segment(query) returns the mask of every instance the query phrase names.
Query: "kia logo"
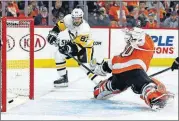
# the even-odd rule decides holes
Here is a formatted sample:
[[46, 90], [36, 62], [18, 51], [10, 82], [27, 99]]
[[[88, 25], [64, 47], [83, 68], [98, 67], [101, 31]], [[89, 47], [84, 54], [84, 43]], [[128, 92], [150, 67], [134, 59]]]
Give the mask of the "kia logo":
[[[46, 40], [41, 36], [42, 35], [34, 34], [34, 52], [35, 52], [42, 50], [45, 46], [46, 44]], [[30, 35], [29, 34], [24, 36], [20, 39], [19, 43], [20, 47], [25, 51], [29, 52], [30, 46]]]
[[15, 46], [15, 42], [14, 38], [9, 35], [7, 35], [7, 43], [6, 41], [7, 52], [11, 51]]

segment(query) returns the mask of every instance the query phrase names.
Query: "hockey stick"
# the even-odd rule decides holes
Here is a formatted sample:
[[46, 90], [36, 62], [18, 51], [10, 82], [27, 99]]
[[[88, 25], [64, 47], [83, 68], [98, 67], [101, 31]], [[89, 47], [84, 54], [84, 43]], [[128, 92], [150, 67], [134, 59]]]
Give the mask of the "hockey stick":
[[[91, 70], [77, 59], [75, 57], [68, 53], [67, 55], [69, 56], [78, 62], [79, 64], [80, 65], [84, 67], [86, 69], [91, 73], [93, 74], [95, 73]], [[153, 74], [149, 75], [149, 77], [153, 77], [160, 74], [165, 72], [171, 69], [171, 67], [169, 67], [167, 68]], [[97, 76], [97, 75], [96, 74], [96, 76]]]
[[[78, 64], [82, 66], [87, 70], [88, 70], [88, 73], [87, 74], [92, 81], [93, 81], [94, 78], [98, 76], [95, 74], [94, 73], [91, 69], [90, 69], [77, 59], [73, 56], [71, 54], [67, 53], [67, 55], [75, 60]], [[171, 67], [169, 67], [165, 69], [155, 73], [151, 75], [149, 75], [149, 77], [153, 77], [167, 71], [171, 69]], [[71, 36], [70, 37], [71, 33], [69, 30], [68, 32], [71, 40], [73, 40]], [[55, 44], [58, 46], [58, 45], [56, 42]], [[91, 77], [92, 77], [92, 78], [91, 79]]]
[[67, 53], [67, 55], [75, 60], [78, 64], [82, 66], [91, 73], [95, 74], [94, 73], [91, 69], [90, 69], [77, 59], [69, 53]]
[[67, 53], [67, 55], [75, 60], [78, 64], [82, 66], [87, 70], [88, 70], [87, 74], [88, 76], [91, 80], [92, 81], [96, 84], [99, 84], [97, 82], [93, 81], [97, 76], [98, 75], [94, 74], [94, 72], [81, 62], [69, 53]]
[[153, 77], [167, 71], [171, 69], [171, 67], [169, 67], [167, 68], [162, 70], [151, 75], [148, 77]]
[[[96, 73], [95, 75], [94, 72], [86, 66], [72, 55], [69, 53], [65, 53], [66, 55], [74, 59], [78, 64], [82, 66], [88, 71], [87, 74], [87, 75], [90, 79], [92, 81], [96, 84], [99, 84], [93, 80], [97, 77]], [[61, 48], [58, 43], [54, 42], [56, 43], [53, 43], [56, 47]]]
[[[67, 55], [75, 60], [78, 64], [82, 66], [87, 70], [88, 70], [88, 71], [87, 75], [91, 74], [90, 73], [94, 75], [95, 75], [93, 71], [86, 66], [81, 62], [69, 53], [67, 53]], [[70, 30], [68, 31], [69, 35], [71, 41], [74, 40], [75, 37], [74, 34], [72, 34]], [[95, 78], [97, 75], [94, 77]], [[72, 39], [72, 37], [73, 37], [73, 38]]]
[[[87, 75], [90, 79], [92, 81], [96, 84], [99, 84], [93, 80], [97, 77], [96, 73], [95, 75], [94, 72], [90, 69], [77, 59], [69, 53], [65, 53], [66, 55], [74, 59], [78, 64], [82, 66], [88, 71], [87, 74]], [[73, 39], [72, 36], [74, 37], [74, 35], [69, 31], [68, 31], [71, 42], [72, 42]], [[60, 49], [62, 47], [58, 45], [60, 44], [56, 42], [55, 42], [53, 44]]]

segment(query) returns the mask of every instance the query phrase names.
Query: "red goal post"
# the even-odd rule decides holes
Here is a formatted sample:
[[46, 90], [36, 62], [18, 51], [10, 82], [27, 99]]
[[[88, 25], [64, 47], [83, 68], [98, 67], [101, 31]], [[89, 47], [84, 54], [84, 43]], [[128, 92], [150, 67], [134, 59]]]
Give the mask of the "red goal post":
[[[19, 71], [19, 69], [22, 77], [24, 72], [23, 72], [25, 68], [28, 70], [27, 72], [29, 76], [27, 80], [28, 86], [28, 91], [26, 90], [28, 94], [25, 94], [26, 96], [28, 95], [29, 99], [34, 99], [34, 20], [33, 18], [25, 17], [21, 18], [7, 17], [2, 17], [0, 21], [1, 37], [1, 112], [6, 112], [7, 110], [7, 104], [10, 103], [7, 99], [8, 98], [7, 91], [9, 87], [8, 88], [8, 83], [12, 83], [11, 82], [15, 83], [16, 87], [16, 88], [12, 87], [11, 92], [15, 92], [15, 89], [17, 90], [20, 91], [15, 94], [22, 93], [22, 86], [20, 81], [17, 81], [17, 78], [10, 78], [10, 80], [7, 79], [9, 79], [8, 76], [12, 76], [10, 75], [12, 74], [7, 71], [13, 71], [13, 75], [14, 73], [16, 77], [18, 73], [17, 70]], [[16, 37], [24, 32], [24, 30], [30, 35], [29, 38], [28, 43], [29, 41], [29, 52], [22, 52], [26, 54], [25, 59], [21, 61], [20, 59], [18, 62], [18, 57], [21, 53], [21, 51], [15, 51], [14, 49], [12, 54], [8, 55], [10, 56], [15, 54], [17, 58], [15, 60], [11, 61], [8, 60], [7, 56], [10, 52], [7, 51], [7, 47], [9, 43], [8, 36], [13, 36], [13, 38], [17, 38]], [[17, 44], [13, 46], [17, 47], [19, 40], [15, 39], [15, 43]], [[23, 81], [25, 80], [27, 75], [24, 75], [23, 80], [21, 77], [21, 81]], [[15, 32], [9, 32], [9, 30], [13, 30]], [[25, 64], [21, 63], [23, 62], [27, 62]], [[22, 96], [22, 94], [19, 94], [20, 95]], [[13, 99], [10, 100], [13, 101]], [[19, 83], [19, 88], [18, 86]]]

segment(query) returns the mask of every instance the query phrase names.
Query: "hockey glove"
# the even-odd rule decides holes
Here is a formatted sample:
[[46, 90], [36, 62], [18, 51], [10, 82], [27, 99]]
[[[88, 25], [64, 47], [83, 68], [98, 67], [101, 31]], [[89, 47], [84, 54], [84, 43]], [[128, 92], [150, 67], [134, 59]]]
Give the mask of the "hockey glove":
[[52, 45], [55, 43], [56, 43], [57, 38], [58, 34], [56, 32], [52, 31], [50, 31], [47, 37], [47, 41]]
[[173, 63], [171, 67], [172, 72], [174, 69], [179, 69], [179, 57], [177, 57]]
[[94, 71], [97, 65], [97, 63], [96, 58], [95, 58], [91, 60], [89, 64], [90, 65], [90, 69], [93, 71]]
[[109, 66], [108, 63], [108, 61], [104, 61], [104, 59], [101, 64], [97, 64], [94, 70], [94, 72], [96, 75], [105, 76], [106, 76], [107, 73], [111, 73], [112, 71]]
[[95, 69], [94, 68], [94, 72], [96, 75], [105, 76], [106, 76], [107, 72], [104, 71], [102, 65], [97, 65]]

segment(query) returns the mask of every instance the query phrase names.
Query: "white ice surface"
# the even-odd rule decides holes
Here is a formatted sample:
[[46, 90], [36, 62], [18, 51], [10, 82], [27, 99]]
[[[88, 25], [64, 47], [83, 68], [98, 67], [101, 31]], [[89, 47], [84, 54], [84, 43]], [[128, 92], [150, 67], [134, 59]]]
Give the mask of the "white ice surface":
[[[69, 87], [57, 89], [53, 88], [53, 80], [57, 79], [57, 74], [55, 69], [35, 69], [35, 100], [28, 100], [20, 105], [16, 106], [12, 106], [20, 100], [16, 99], [15, 98], [13, 103], [8, 105], [8, 107], [14, 107], [10, 109], [5, 113], [1, 113], [1, 120], [22, 120], [26, 119], [31, 120], [53, 120], [76, 119], [80, 120], [87, 119], [91, 120], [92, 119], [99, 119], [112, 120], [110, 119], [127, 120], [158, 120], [156, 119], [165, 120], [178, 120], [178, 71], [168, 71], [155, 77], [166, 85], [167, 89], [175, 94], [175, 99], [173, 103], [164, 109], [157, 112], [152, 111], [144, 102], [144, 101], [140, 99], [139, 95], [134, 94], [130, 89], [108, 100], [98, 100], [90, 99], [93, 97], [93, 93], [94, 83], [89, 80], [85, 74], [84, 71], [79, 68], [68, 68], [69, 76]], [[148, 73], [149, 75], [161, 70], [165, 68], [158, 67], [150, 68]]]

